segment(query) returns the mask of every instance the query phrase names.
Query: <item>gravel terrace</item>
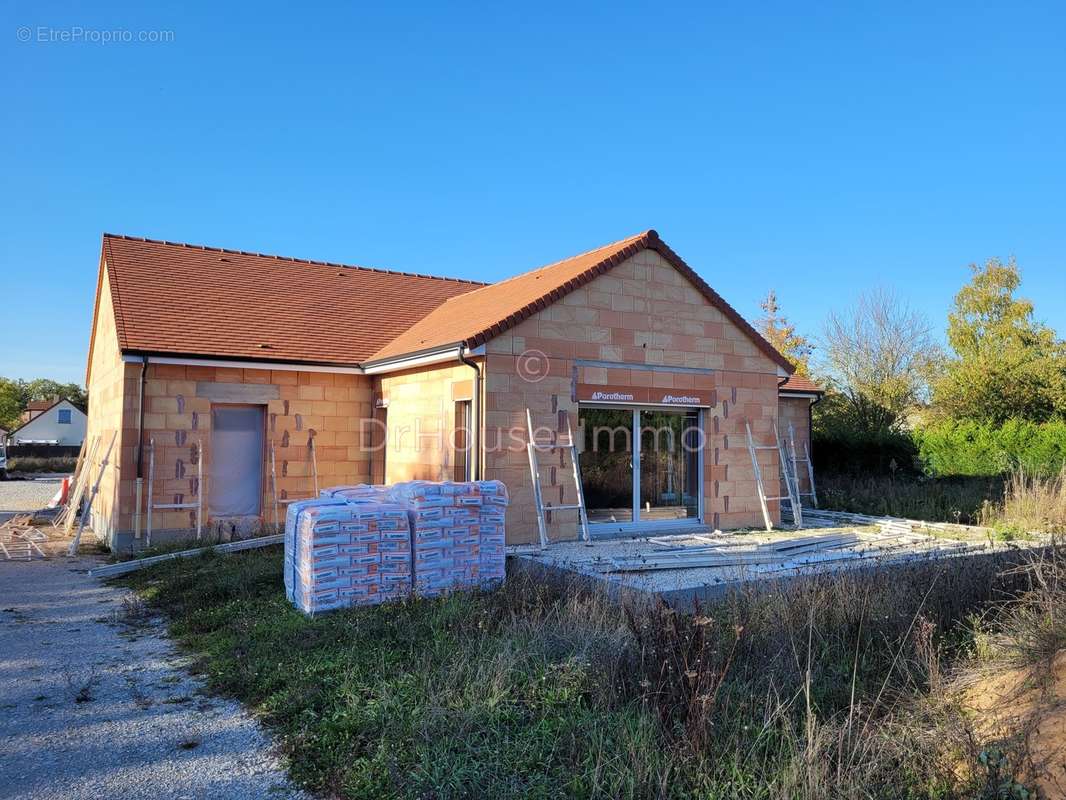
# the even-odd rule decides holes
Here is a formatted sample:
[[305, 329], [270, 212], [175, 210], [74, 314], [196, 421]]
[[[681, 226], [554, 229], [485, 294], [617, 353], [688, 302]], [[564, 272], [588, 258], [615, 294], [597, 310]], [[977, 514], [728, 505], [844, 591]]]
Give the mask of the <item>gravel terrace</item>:
[[50, 476], [32, 480], [16, 479], [0, 481], [0, 513], [12, 511], [29, 511], [44, 508], [59, 489], [62, 481], [62, 476]]
[[185, 671], [189, 662], [164, 635], [161, 620], [147, 617], [126, 590], [103, 585], [85, 574], [95, 560], [57, 557], [49, 561], [0, 562], [0, 762], [0, 795], [9, 800], [95, 798], [166, 799], [234, 798], [309, 799], [291, 786], [269, 738], [237, 702], [212, 697]]

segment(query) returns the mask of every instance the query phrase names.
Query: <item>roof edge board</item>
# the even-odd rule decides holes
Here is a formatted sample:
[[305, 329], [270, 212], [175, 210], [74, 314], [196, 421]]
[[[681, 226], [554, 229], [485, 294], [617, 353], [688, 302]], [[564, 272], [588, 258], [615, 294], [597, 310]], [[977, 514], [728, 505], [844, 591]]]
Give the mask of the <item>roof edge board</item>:
[[125, 349], [122, 353], [122, 362], [127, 363], [141, 363], [146, 357], [150, 364], [258, 369], [284, 371], [326, 372], [341, 374], [363, 374], [362, 368], [357, 365], [346, 365], [317, 362], [277, 361], [260, 361], [255, 359], [220, 356], [147, 353]]

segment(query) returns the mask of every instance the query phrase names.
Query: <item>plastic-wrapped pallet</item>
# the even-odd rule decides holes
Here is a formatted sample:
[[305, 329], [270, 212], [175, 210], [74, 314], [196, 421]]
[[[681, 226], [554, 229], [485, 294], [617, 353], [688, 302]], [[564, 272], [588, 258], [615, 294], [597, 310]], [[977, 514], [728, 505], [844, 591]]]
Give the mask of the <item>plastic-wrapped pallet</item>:
[[445, 482], [411, 481], [389, 487], [389, 498], [406, 507], [410, 518], [414, 591], [421, 596], [435, 596], [452, 589], [493, 586], [505, 578], [504, 517], [508, 498], [505, 485], [499, 481]]
[[324, 498], [348, 500], [369, 500], [388, 501], [388, 487], [378, 485], [356, 484], [356, 485], [332, 487], [320, 491], [320, 497]]
[[286, 520], [285, 584], [288, 596], [297, 608], [309, 614], [356, 605], [369, 605], [406, 596], [411, 592], [411, 540], [407, 511], [399, 504], [369, 500], [347, 500], [321, 498], [292, 504]]
[[306, 510], [324, 507], [330, 504], [340, 506], [346, 505], [343, 500], [335, 500], [331, 502], [326, 499], [310, 499], [290, 503], [286, 511], [284, 535], [284, 557], [283, 576], [287, 599], [295, 605], [296, 599], [296, 581], [297, 561], [296, 534], [301, 514]]

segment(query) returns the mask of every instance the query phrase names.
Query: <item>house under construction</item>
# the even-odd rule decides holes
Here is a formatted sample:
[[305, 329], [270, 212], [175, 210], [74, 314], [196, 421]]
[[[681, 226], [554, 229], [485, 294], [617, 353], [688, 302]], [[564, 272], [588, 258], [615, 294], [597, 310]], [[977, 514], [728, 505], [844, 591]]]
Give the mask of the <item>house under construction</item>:
[[[582, 527], [577, 501], [582, 486], [589, 530], [596, 535], [762, 526], [765, 521], [756, 473], [761, 473], [763, 496], [784, 496], [776, 432], [791, 430], [798, 458], [809, 452], [809, 413], [821, 390], [804, 378], [655, 233], [651, 230], [492, 284], [113, 235], [103, 237], [87, 374], [90, 402], [86, 448], [92, 527], [111, 547], [123, 549], [166, 538], [217, 535], [271, 526], [291, 501], [313, 496], [320, 486], [408, 480], [499, 479], [509, 487], [508, 543], [529, 543], [538, 539], [538, 491], [548, 540], [575, 539]], [[527, 409], [538, 443], [564, 442], [571, 430], [580, 459], [577, 481], [567, 447], [538, 451], [537, 486], [531, 476]], [[779, 520], [779, 501], [769, 500], [765, 514]], [[807, 473], [797, 470], [799, 492], [808, 487]]]

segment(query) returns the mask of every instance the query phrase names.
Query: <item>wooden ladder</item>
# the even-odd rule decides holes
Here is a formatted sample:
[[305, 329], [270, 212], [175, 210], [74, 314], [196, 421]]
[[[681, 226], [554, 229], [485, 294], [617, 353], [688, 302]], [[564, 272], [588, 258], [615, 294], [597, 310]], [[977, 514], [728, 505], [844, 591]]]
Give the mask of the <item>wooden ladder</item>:
[[[752, 463], [762, 513], [767, 532], [773, 530], [767, 503], [771, 501], [788, 501], [793, 512], [793, 518], [797, 527], [802, 527], [802, 509], [794, 474], [794, 465], [790, 467], [792, 460], [788, 457], [784, 443], [779, 436], [775, 421], [774, 426], [775, 445], [755, 445], [749, 422], [745, 422], [748, 448]], [[779, 458], [779, 466], [787, 494], [782, 496], [767, 496], [761, 469], [757, 455], [759, 450], [776, 450]]]
[[[81, 510], [81, 515], [78, 529], [68, 548], [68, 556], [76, 556], [80, 544], [81, 537], [88, 520], [92, 507], [93, 502], [96, 497], [106, 469], [109, 465], [112, 451], [117, 438], [117, 431], [112, 437], [100, 463], [98, 472], [85, 506]], [[68, 533], [73, 524], [73, 515], [68, 521], [64, 531]], [[81, 499], [81, 494], [79, 494], [77, 500], [80, 505]], [[81, 491], [84, 492], [84, 483]], [[75, 510], [78, 505], [74, 505]], [[86, 462], [87, 465], [92, 462]]]
[[[540, 442], [536, 440], [531, 411], [527, 408], [527, 427], [528, 435], [527, 450], [536, 506], [540, 549], [549, 545], [547, 530], [546, 513], [550, 511], [578, 510], [581, 536], [586, 545], [592, 545], [580, 473], [578, 448], [573, 435], [568, 413], [566, 427], [566, 442]], [[537, 453], [541, 450], [550, 451], [568, 451], [571, 460], [576, 491], [577, 503], [544, 506]]]

